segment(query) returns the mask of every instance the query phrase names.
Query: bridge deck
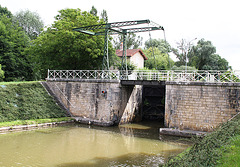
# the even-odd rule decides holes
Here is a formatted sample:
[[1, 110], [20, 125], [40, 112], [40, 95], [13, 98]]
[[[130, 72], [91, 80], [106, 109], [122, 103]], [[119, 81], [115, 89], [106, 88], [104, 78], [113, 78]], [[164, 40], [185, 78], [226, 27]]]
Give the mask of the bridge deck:
[[126, 86], [133, 85], [141, 85], [150, 86], [154, 86], [165, 85], [165, 81], [148, 80], [121, 80], [121, 85], [128, 85]]

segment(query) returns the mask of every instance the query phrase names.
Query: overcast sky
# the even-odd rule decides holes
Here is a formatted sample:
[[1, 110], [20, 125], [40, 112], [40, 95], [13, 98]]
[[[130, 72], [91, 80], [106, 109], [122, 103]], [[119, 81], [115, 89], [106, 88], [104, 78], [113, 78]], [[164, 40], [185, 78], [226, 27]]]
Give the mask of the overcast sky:
[[[167, 41], [174, 47], [176, 47], [176, 43], [182, 39], [190, 41], [196, 38], [195, 43], [202, 38], [211, 41], [217, 50], [217, 54], [226, 59], [235, 70], [240, 70], [240, 23], [239, 19], [240, 15], [240, 0], [148, 0], [144, 1], [134, 0], [38, 0], [0, 0], [0, 4], [2, 7], [6, 7], [14, 14], [18, 11], [28, 9], [39, 14], [46, 25], [51, 25], [59, 10], [67, 8], [79, 8], [84, 11], [90, 11], [92, 6], [95, 6], [99, 13], [104, 9], [106, 10], [109, 18], [109, 22], [140, 20], [149, 19], [164, 27]], [[152, 38], [163, 38], [163, 33], [159, 31], [151, 32]], [[144, 36], [144, 40], [147, 40], [147, 33], [139, 33], [138, 35]]]

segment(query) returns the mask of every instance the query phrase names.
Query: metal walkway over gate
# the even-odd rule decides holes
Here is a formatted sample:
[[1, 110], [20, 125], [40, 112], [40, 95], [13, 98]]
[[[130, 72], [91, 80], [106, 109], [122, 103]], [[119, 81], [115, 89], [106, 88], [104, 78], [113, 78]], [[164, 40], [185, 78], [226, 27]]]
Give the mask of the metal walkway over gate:
[[219, 71], [213, 70], [215, 71], [165, 71], [167, 70], [161, 71], [156, 70], [150, 71], [146, 71], [140, 70], [128, 71], [127, 75], [125, 71], [111, 70], [48, 70], [48, 75], [46, 79], [49, 81], [70, 81], [93, 80], [116, 80], [123, 81], [121, 80], [134, 81], [166, 81], [189, 82], [240, 82], [240, 71]]

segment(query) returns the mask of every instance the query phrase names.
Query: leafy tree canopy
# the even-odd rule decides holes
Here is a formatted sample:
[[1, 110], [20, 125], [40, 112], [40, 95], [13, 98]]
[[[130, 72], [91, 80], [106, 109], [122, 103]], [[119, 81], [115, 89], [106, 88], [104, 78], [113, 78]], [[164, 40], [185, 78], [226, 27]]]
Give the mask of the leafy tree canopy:
[[12, 18], [13, 15], [12, 14], [6, 7], [2, 7], [0, 4], [0, 16], [5, 15], [9, 18]]
[[179, 66], [174, 65], [171, 69], [171, 70], [182, 71], [186, 70], [186, 68], [189, 72], [190, 71], [197, 71], [197, 69], [195, 67], [187, 66], [187, 69], [185, 65], [184, 67], [184, 65], [177, 67]]
[[158, 48], [162, 53], [168, 53], [172, 51], [170, 44], [166, 41], [162, 39], [150, 39], [146, 41], [145, 44], [145, 48], [148, 49], [152, 47], [154, 48]]
[[212, 45], [211, 41], [205, 41], [204, 39], [200, 39], [202, 40], [199, 40], [196, 46], [193, 46], [188, 55], [189, 59], [189, 64], [190, 66], [194, 66], [199, 70], [227, 70], [230, 68], [226, 59], [222, 58], [217, 54], [216, 55], [216, 50], [215, 46]]
[[198, 38], [196, 38], [190, 41], [185, 40], [187, 39], [182, 39], [178, 42], [177, 43], [177, 48], [172, 48], [172, 52], [177, 56], [175, 57], [179, 60], [174, 64], [179, 67], [182, 66], [186, 65], [186, 61], [189, 59], [189, 55], [188, 55], [190, 51], [192, 48], [193, 44], [192, 42]]
[[[169, 57], [167, 53], [162, 53], [159, 49], [155, 47], [156, 48], [150, 48], [146, 50], [143, 51], [146, 56], [147, 56], [148, 60], [145, 61], [145, 67], [149, 69], [166, 70], [170, 69], [170, 67], [172, 67], [174, 63], [174, 61]], [[153, 56], [153, 52], [154, 50], [154, 54]]]
[[27, 10], [23, 11], [17, 12], [15, 16], [14, 17], [14, 21], [21, 27], [22, 27], [25, 32], [29, 37], [30, 39], [34, 39], [39, 35], [42, 30], [44, 26], [44, 24], [40, 17], [38, 13], [29, 11], [30, 10]]
[[96, 8], [93, 6], [92, 5], [92, 9], [90, 11], [91, 14], [95, 16], [97, 16], [97, 12], [98, 13]]
[[[140, 47], [142, 43], [143, 38], [139, 36], [135, 36], [137, 35], [133, 33], [128, 33], [126, 37], [126, 41], [127, 49], [136, 49]], [[113, 39], [113, 44], [115, 49], [119, 49], [121, 48], [121, 44], [123, 41], [123, 37], [122, 35], [118, 35], [117, 37]]]
[[5, 81], [26, 80], [30, 80], [31, 78], [31, 69], [29, 65], [29, 63], [27, 59], [22, 53], [24, 50], [29, 44], [29, 39], [18, 25], [14, 24], [11, 17], [9, 17], [12, 13], [5, 8], [4, 13], [8, 13], [8, 15], [1, 15], [0, 20], [0, 64], [2, 64], [2, 68], [5, 73]]
[[102, 18], [104, 22], [107, 23], [108, 23], [108, 18], [107, 11], [105, 10], [103, 10], [101, 14], [101, 20]]
[[[103, 54], [104, 48], [104, 36], [92, 36], [88, 35], [78, 32], [71, 30], [74, 28], [93, 25], [100, 24], [104, 22], [97, 17], [85, 11], [82, 12], [80, 9], [65, 9], [59, 11], [59, 14], [55, 17], [56, 21], [34, 41], [32, 46], [27, 49], [25, 53], [29, 55], [33, 64], [35, 73], [37, 78], [42, 78], [46, 77], [47, 69], [60, 69], [64, 70], [71, 69], [101, 69], [102, 65]], [[113, 55], [113, 50], [109, 42], [109, 55]]]

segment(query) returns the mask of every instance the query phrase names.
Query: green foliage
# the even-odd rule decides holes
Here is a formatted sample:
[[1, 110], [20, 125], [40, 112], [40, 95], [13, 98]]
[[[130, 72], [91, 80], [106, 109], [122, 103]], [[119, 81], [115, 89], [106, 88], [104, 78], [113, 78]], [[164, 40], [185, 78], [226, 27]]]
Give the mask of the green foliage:
[[[126, 45], [127, 49], [136, 49], [140, 47], [142, 43], [143, 38], [139, 36], [135, 36], [137, 35], [133, 33], [128, 33], [126, 37]], [[115, 49], [119, 49], [121, 48], [121, 44], [123, 41], [123, 37], [122, 35], [118, 35], [117, 37], [113, 39], [113, 44]]]
[[[98, 17], [91, 14], [87, 12], [83, 12], [79, 9], [66, 9], [58, 11], [60, 12], [55, 18], [56, 20], [53, 25], [41, 34], [25, 52], [29, 56], [32, 63], [34, 69], [34, 73], [36, 78], [46, 78], [47, 69], [65, 70], [70, 69], [97, 69], [101, 69], [102, 65], [104, 46], [104, 36], [92, 36], [88, 35], [78, 32], [71, 30], [74, 28], [93, 25], [100, 24], [104, 23]], [[109, 42], [109, 55], [113, 55], [114, 52]]]
[[200, 39], [195, 47], [194, 45], [188, 55], [189, 60], [189, 64], [190, 66], [194, 66], [199, 70], [227, 70], [231, 67], [228, 66], [228, 61], [223, 58], [222, 58], [217, 54], [216, 53], [216, 48], [212, 45], [211, 41], [205, 41], [204, 39]]
[[0, 64], [2, 65], [2, 69], [5, 73], [5, 81], [26, 80], [31, 80], [32, 78], [32, 71], [28, 61], [25, 55], [22, 53], [27, 46], [29, 46], [29, 38], [25, 34], [22, 29], [12, 22], [12, 19], [5, 15], [0, 15]]
[[61, 110], [55, 103], [55, 102], [51, 96], [49, 96], [45, 89], [44, 89], [40, 83], [36, 82], [34, 83], [11, 84], [5, 85], [1, 85], [0, 88], [0, 98], [1, 96], [0, 105], [0, 122], [12, 121], [17, 120], [39, 119], [46, 118], [53, 118], [62, 117], [66, 116], [65, 111]]
[[[132, 63], [128, 61], [127, 62], [127, 68], [130, 72], [131, 71], [136, 69], [136, 66]], [[117, 59], [119, 60], [118, 63], [116, 65], [118, 70], [122, 70], [122, 65], [120, 59], [120, 58]], [[123, 68], [124, 70], [125, 68], [125, 64]]]
[[222, 124], [220, 127], [213, 132], [202, 138], [203, 137], [197, 137], [193, 138], [193, 140], [195, 144], [189, 150], [184, 152], [180, 155], [171, 159], [164, 165], [163, 166], [172, 166], [176, 167], [181, 166], [179, 167], [188, 166], [205, 166], [207, 167], [212, 166], [216, 166], [221, 158], [223, 154], [226, 150], [226, 146], [228, 146], [231, 141], [232, 137], [237, 136], [235, 135], [240, 135], [240, 129], [239, 125], [240, 123], [240, 117], [238, 116], [232, 120]]
[[36, 38], [40, 33], [44, 26], [43, 22], [40, 17], [38, 13], [29, 11], [30, 10], [27, 10], [23, 11], [17, 12], [13, 19], [16, 24], [17, 24], [21, 27], [22, 27], [25, 32], [31, 40], [36, 39]]
[[97, 12], [98, 13], [96, 8], [93, 6], [92, 7], [91, 11], [90, 9], [90, 14], [94, 15], [92, 16], [97, 16]]
[[[170, 69], [170, 67], [172, 67], [174, 63], [172, 59], [167, 55], [169, 54], [163, 53], [157, 48], [150, 48], [148, 49], [143, 51], [146, 56], [149, 59], [145, 61], [145, 67], [149, 68], [149, 69], [166, 70]], [[154, 55], [153, 53], [154, 50]]]
[[[178, 71], [182, 71], [186, 70], [186, 66], [183, 65], [179, 67], [174, 65], [171, 69], [172, 70]], [[187, 71], [197, 71], [197, 69], [195, 67], [187, 66]]]
[[3, 81], [4, 77], [4, 72], [1, 67], [1, 63], [0, 66], [0, 81]]
[[145, 42], [145, 47], [146, 49], [153, 48], [158, 48], [161, 53], [168, 53], [172, 51], [172, 49], [169, 43], [166, 41], [162, 39], [150, 39]]
[[233, 82], [231, 81], [236, 82], [240, 82], [240, 78], [233, 74], [235, 73], [231, 71], [228, 71], [226, 72], [222, 74], [221, 74], [220, 78], [221, 82]]
[[172, 48], [173, 53], [174, 53], [179, 61], [176, 62], [175, 65], [178, 66], [186, 65], [186, 60], [189, 59], [189, 52], [191, 51], [192, 47], [193, 46], [192, 41], [196, 40], [194, 38], [193, 40], [189, 42], [185, 39], [181, 39], [178, 43], [177, 41], [177, 48]]
[[105, 10], [103, 10], [101, 14], [101, 20], [102, 18], [104, 22], [107, 23], [108, 23], [108, 18], [107, 11]]
[[8, 18], [12, 18], [13, 16], [11, 12], [5, 7], [2, 7], [0, 4], [0, 16], [3, 15], [7, 16]]

